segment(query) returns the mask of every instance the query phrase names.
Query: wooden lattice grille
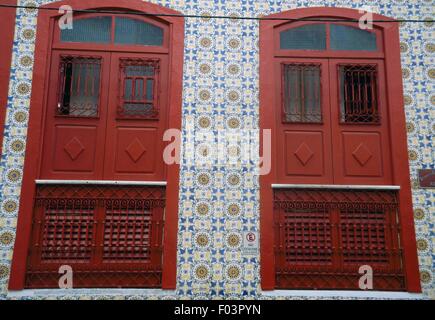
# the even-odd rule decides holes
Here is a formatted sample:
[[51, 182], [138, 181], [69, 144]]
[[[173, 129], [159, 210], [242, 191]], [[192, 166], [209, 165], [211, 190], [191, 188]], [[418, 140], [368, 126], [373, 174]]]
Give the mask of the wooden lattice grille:
[[26, 287], [33, 288], [58, 287], [59, 271], [60, 265], [70, 265], [73, 270], [73, 287], [157, 287], [161, 285], [163, 225], [163, 214], [165, 203], [165, 187], [124, 186], [91, 186], [41, 185], [37, 188], [35, 204], [32, 236], [27, 268]]
[[392, 191], [343, 191], [290, 189], [288, 190], [275, 190], [274, 195], [276, 282], [278, 288], [358, 289], [358, 281], [361, 276], [358, 272], [361, 266], [368, 265], [374, 270], [374, 289], [385, 290], [404, 290], [405, 286], [401, 260], [402, 250], [400, 246], [397, 193]]

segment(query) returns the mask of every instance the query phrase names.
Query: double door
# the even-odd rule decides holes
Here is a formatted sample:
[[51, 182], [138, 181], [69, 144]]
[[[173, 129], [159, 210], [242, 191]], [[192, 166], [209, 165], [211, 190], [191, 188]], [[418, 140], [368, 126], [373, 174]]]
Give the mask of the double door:
[[298, 59], [280, 58], [275, 60], [275, 72], [283, 77], [280, 84], [276, 86], [276, 96], [280, 97], [276, 102], [276, 141], [277, 145], [275, 163], [277, 170], [277, 183], [318, 184], [391, 184], [391, 173], [390, 138], [389, 134], [387, 104], [385, 89], [384, 65], [382, 60], [368, 59]]
[[53, 51], [45, 118], [42, 160], [40, 164], [40, 178], [46, 179], [127, 180], [135, 181], [146, 180], [165, 180], [165, 167], [163, 161], [163, 143], [162, 136], [168, 120], [166, 114], [168, 96], [166, 92], [168, 72], [168, 56], [161, 54], [150, 54], [80, 51]]

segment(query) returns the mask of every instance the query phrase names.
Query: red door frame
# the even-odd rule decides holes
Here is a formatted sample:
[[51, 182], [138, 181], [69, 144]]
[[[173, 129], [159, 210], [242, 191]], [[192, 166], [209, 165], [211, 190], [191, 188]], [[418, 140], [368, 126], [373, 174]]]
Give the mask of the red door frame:
[[[0, 130], [2, 134], [0, 138], [0, 157], [2, 153], [3, 136], [7, 105], [10, 78], [10, 74], [12, 55], [12, 51], [15, 27], [16, 8], [11, 8], [3, 7], [1, 9], [0, 30], [2, 30], [2, 39], [3, 47], [0, 51], [0, 74], [2, 75], [0, 78]], [[17, 6], [17, 0], [3, 0], [1, 4], [6, 5]]]
[[[47, 81], [49, 75], [52, 38], [50, 32], [53, 22], [61, 15], [55, 10], [39, 10], [37, 25], [37, 33], [35, 51], [35, 61], [33, 75], [31, 105], [26, 154], [20, 202], [20, 210], [17, 225], [17, 231], [8, 290], [23, 290], [25, 281], [26, 265], [31, 233], [33, 209], [33, 201], [35, 194], [35, 181], [39, 174], [38, 164], [40, 160], [42, 150], [41, 146], [44, 125], [45, 113], [44, 107], [47, 97]], [[174, 164], [167, 167], [166, 206], [164, 240], [162, 289], [176, 289], [177, 255], [178, 205], [179, 181], [179, 164]], [[181, 129], [182, 84], [184, 43], [184, 18], [166, 16], [160, 20], [164, 20], [169, 26], [169, 44], [170, 60], [169, 65], [170, 71], [168, 111], [168, 128]], [[177, 11], [139, 0], [91, 0], [87, 1], [75, 0], [68, 0], [48, 4], [40, 7], [56, 9], [63, 5], [68, 5], [77, 10], [83, 10], [101, 8], [115, 8], [155, 14], [174, 15], [180, 15]]]
[[[394, 138], [394, 143], [391, 143], [391, 156], [394, 160], [392, 169], [393, 183], [401, 187], [399, 194], [401, 227], [401, 234], [404, 258], [404, 270], [406, 278], [407, 290], [411, 292], [421, 292], [412, 204], [407, 145], [407, 138], [405, 128], [405, 114], [403, 106], [403, 87], [402, 82], [398, 23], [393, 23], [396, 20], [373, 13], [373, 20], [385, 20], [391, 22], [375, 22], [374, 26], [382, 31], [384, 40], [383, 47], [385, 58], [385, 76], [388, 89], [386, 93], [389, 109], [389, 135]], [[272, 129], [272, 155], [277, 146], [276, 137], [275, 115], [269, 108], [276, 105], [276, 95], [274, 89], [280, 79], [269, 70], [274, 70], [275, 48], [274, 32], [276, 28], [288, 22], [277, 20], [262, 20], [260, 26], [260, 129]], [[276, 165], [273, 165], [269, 174], [260, 176], [260, 192], [261, 272], [261, 285], [263, 290], [273, 290], [275, 286], [275, 269], [273, 211], [273, 191], [271, 185], [278, 182]], [[293, 19], [322, 17], [360, 19], [361, 15], [356, 9], [312, 7], [292, 10], [271, 15], [266, 18], [280, 19], [278, 18]], [[352, 52], [336, 52], [321, 57], [352, 58]], [[299, 55], [303, 57], [320, 57], [323, 53], [299, 51]], [[368, 53], [368, 58], [379, 58], [379, 53]], [[260, 155], [263, 151], [262, 141], [261, 140]]]

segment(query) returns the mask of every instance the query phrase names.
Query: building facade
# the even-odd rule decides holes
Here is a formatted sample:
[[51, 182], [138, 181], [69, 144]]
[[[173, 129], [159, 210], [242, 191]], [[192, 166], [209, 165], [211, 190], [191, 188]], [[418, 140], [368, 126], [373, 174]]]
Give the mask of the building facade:
[[[0, 96], [4, 129], [0, 171], [0, 298], [185, 298], [194, 299], [233, 298], [269, 299], [284, 298], [332, 298], [376, 297], [410, 297], [421, 291], [424, 297], [435, 299], [434, 274], [434, 188], [423, 188], [418, 177], [419, 169], [433, 170], [434, 103], [434, 1], [176, 1], [103, 0], [77, 1], [2, 0], [0, 4], [23, 6], [16, 9], [0, 7], [6, 45], [1, 54]], [[72, 266], [74, 290], [58, 289], [59, 266]], [[60, 5], [69, 5], [74, 11], [72, 29], [59, 28]], [[373, 291], [361, 291], [357, 282], [367, 265], [373, 272]], [[373, 29], [357, 29], [359, 18], [365, 14], [361, 7], [373, 12]], [[224, 133], [225, 157], [218, 142]], [[241, 17], [267, 18], [262, 20]]]

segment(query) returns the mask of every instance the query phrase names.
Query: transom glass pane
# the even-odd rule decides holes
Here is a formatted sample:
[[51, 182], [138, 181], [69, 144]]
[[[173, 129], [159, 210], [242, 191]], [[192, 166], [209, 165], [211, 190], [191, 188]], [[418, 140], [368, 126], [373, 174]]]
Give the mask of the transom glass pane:
[[299, 50], [297, 49], [316, 50], [326, 50], [326, 24], [311, 24], [299, 27], [286, 30], [280, 33], [280, 48], [282, 49]]
[[121, 17], [117, 17], [115, 21], [115, 43], [118, 44], [150, 45], [155, 46], [163, 46], [163, 29], [151, 24], [138, 20], [127, 18]]
[[330, 24], [330, 46], [332, 50], [352, 50], [373, 51], [377, 51], [376, 35], [375, 33], [360, 29], [348, 26], [335, 24]]
[[73, 28], [61, 30], [60, 38], [62, 42], [81, 42], [104, 43], [111, 43], [111, 29], [112, 17], [92, 17], [94, 18], [81, 19], [77, 19], [73, 21]]

